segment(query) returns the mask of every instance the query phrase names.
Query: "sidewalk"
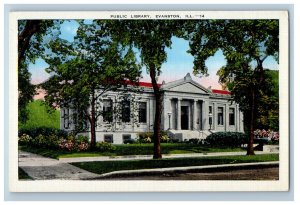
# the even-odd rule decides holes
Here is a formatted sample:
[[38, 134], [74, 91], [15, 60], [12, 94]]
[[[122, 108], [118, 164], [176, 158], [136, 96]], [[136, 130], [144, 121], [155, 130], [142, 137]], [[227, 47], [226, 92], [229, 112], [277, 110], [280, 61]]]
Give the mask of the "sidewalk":
[[[62, 162], [66, 163], [81, 162], [104, 161], [112, 161], [133, 160], [149, 160], [153, 158], [153, 156], [151, 155], [127, 155], [123, 156], [108, 156], [88, 157], [68, 158], [59, 158], [59, 161]], [[246, 155], [246, 151], [242, 152], [221, 152], [203, 153], [199, 153], [179, 154], [163, 154], [162, 158], [181, 158], [200, 157], [221, 156], [231, 156]], [[276, 154], [280, 152], [271, 152], [255, 151], [256, 156], [257, 155], [264, 154]]]
[[[21, 151], [19, 149], [19, 167], [23, 169], [27, 174], [35, 180], [91, 180], [104, 178], [110, 176], [110, 177], [114, 176], [127, 175], [147, 173], [161, 173], [179, 171], [189, 171], [202, 169], [215, 168], [235, 167], [240, 166], [250, 166], [267, 165], [278, 164], [279, 162], [246, 163], [242, 164], [233, 164], [215, 165], [201, 166], [181, 167], [159, 168], [152, 169], [130, 170], [124, 170], [107, 173], [100, 175], [92, 173], [74, 166], [67, 163], [78, 162], [103, 161], [133, 160], [137, 160], [152, 159], [152, 155], [135, 155], [125, 156], [107, 157], [103, 156], [99, 157], [91, 157], [69, 158], [61, 158], [58, 160], [45, 157], [27, 152]], [[222, 156], [246, 155], [246, 152], [221, 152], [219, 153], [209, 153], [205, 154], [201, 153], [181, 154], [177, 154], [163, 155], [163, 158], [174, 158], [197, 157]], [[268, 152], [256, 151], [256, 155], [263, 154], [271, 154]], [[277, 152], [270, 152], [275, 153]]]
[[67, 163], [61, 162], [57, 160], [26, 152], [19, 150], [19, 167], [23, 169], [27, 174], [35, 180], [52, 180], [56, 179], [63, 180], [73, 180], [90, 179], [98, 177], [99, 175], [92, 173], [74, 166]]

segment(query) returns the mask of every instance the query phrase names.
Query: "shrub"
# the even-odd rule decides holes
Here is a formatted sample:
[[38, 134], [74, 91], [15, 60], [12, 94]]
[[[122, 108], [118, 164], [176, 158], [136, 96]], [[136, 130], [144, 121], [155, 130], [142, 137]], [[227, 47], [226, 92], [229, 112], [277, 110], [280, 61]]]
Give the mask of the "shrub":
[[169, 139], [168, 135], [163, 135], [163, 137], [162, 135], [160, 139], [162, 143], [166, 143], [170, 142], [170, 137]]
[[116, 150], [116, 146], [112, 145], [111, 143], [103, 142], [97, 142], [96, 145], [96, 149], [99, 151], [103, 152], [107, 152]]
[[84, 151], [88, 150], [89, 146], [89, 143], [87, 142], [80, 142], [80, 144], [77, 144], [77, 147], [78, 151]]
[[205, 141], [207, 143], [211, 145], [218, 146], [223, 146], [236, 147], [240, 147], [242, 143], [243, 144], [247, 143], [247, 140], [248, 138], [246, 134], [238, 132], [215, 132], [217, 133], [213, 133], [206, 138]]
[[192, 138], [188, 140], [183, 141], [186, 143], [195, 144], [204, 144], [204, 140], [202, 139], [196, 138]]
[[133, 144], [137, 142], [133, 139], [125, 139], [124, 142], [124, 144]]
[[138, 142], [143, 143], [151, 143], [153, 140], [153, 133], [151, 132], [145, 132], [143, 133], [139, 133], [138, 136]]
[[32, 139], [29, 135], [25, 134], [22, 134], [19, 138], [19, 143], [22, 145], [27, 145], [31, 144]]
[[76, 138], [76, 143], [80, 144], [81, 143], [88, 143], [89, 141], [89, 137], [80, 135], [79, 134]]
[[28, 129], [29, 128], [23, 129], [19, 129], [19, 136], [26, 134], [34, 138], [40, 135], [46, 136], [55, 135], [59, 137], [66, 138], [68, 134], [66, 131], [54, 128], [40, 127], [36, 128], [32, 128]]
[[[154, 133], [152, 132], [142, 132], [144, 133], [139, 133], [138, 136], [138, 140], [136, 140], [140, 143], [150, 143], [154, 141]], [[161, 131], [160, 134], [160, 140], [162, 143], [166, 143], [171, 141], [169, 137], [168, 136], [166, 131]]]
[[58, 145], [60, 149], [71, 151], [75, 150], [76, 148], [74, 140], [70, 139], [66, 139], [62, 138], [59, 140], [59, 145]]
[[32, 142], [33, 146], [40, 147], [47, 147], [47, 140], [45, 136], [41, 134], [40, 134], [32, 140]]

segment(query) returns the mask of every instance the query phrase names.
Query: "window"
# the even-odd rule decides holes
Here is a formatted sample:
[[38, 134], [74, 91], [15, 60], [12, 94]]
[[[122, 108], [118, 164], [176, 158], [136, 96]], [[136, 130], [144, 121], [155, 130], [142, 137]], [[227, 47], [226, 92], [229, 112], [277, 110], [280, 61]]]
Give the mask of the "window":
[[125, 122], [130, 122], [130, 101], [126, 100], [125, 100], [123, 101], [122, 102], [122, 121]]
[[140, 102], [139, 105], [139, 123], [146, 123], [147, 121], [147, 103], [145, 102]]
[[131, 135], [129, 134], [123, 134], [122, 138], [123, 136], [123, 143], [125, 144], [129, 143], [129, 142], [131, 139]]
[[64, 128], [67, 129], [69, 128], [69, 109], [67, 108], [65, 109], [63, 109], [63, 115], [64, 121], [63, 119], [64, 123]]
[[233, 108], [229, 108], [229, 125], [235, 125], [235, 109]]
[[212, 106], [209, 106], [209, 114], [212, 114]]
[[223, 116], [224, 111], [223, 107], [218, 107], [218, 125], [224, 125], [224, 114]]
[[103, 121], [106, 122], [112, 122], [113, 120], [112, 104], [112, 101], [110, 100], [104, 100], [103, 103]]
[[104, 142], [111, 143], [113, 143], [113, 135], [104, 135]]

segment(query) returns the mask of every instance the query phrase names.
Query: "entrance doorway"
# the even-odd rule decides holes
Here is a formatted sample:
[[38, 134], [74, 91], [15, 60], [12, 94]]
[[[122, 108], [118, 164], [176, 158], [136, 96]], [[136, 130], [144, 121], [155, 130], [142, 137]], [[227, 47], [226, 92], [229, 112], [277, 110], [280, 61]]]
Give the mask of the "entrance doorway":
[[189, 120], [189, 107], [187, 106], [181, 106], [181, 129], [184, 130], [188, 130]]

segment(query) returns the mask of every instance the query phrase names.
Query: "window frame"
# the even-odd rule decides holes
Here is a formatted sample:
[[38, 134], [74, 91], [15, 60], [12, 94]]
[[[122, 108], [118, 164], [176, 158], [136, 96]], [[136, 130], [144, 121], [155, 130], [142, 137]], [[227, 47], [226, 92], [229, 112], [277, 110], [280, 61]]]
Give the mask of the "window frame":
[[[102, 108], [103, 106], [102, 111], [102, 118], [104, 123], [109, 123], [113, 122], [113, 113], [110, 117], [110, 121], [109, 118], [107, 121], [106, 117], [107, 119], [106, 113], [109, 112], [113, 112], [113, 101], [110, 99], [104, 99], [102, 103], [103, 104]], [[104, 102], [109, 102], [110, 107], [109, 105], [109, 107], [104, 106]], [[110, 110], [105, 110], [105, 108], [110, 108]]]
[[[231, 107], [230, 109], [229, 107], [229, 126], [235, 126], [236, 124], [235, 120], [236, 122], [235, 112], [235, 108]], [[231, 119], [231, 115], [233, 118], [233, 124], [231, 124], [232, 120]], [[233, 112], [234, 113], [231, 113], [231, 109]]]
[[[123, 123], [130, 123], [131, 121], [131, 108], [130, 101], [128, 100], [123, 100], [122, 103], [121, 119]], [[126, 111], [125, 109], [126, 107]]]
[[[143, 124], [147, 123], [147, 103], [148, 102], [143, 101], [139, 102], [138, 115], [138, 119], [139, 123], [145, 123]], [[144, 112], [144, 117], [143, 115], [144, 121], [141, 121], [141, 114], [143, 110]], [[144, 104], [145, 106], [141, 111], [141, 104]]]
[[[69, 117], [69, 108], [64, 108], [63, 111], [63, 119], [64, 117], [63, 123], [64, 129], [69, 129], [70, 128]], [[66, 125], [67, 123], [67, 127]]]
[[[114, 140], [113, 138], [113, 134], [104, 134], [103, 141], [109, 143], [111, 143], [112, 144]], [[109, 137], [112, 139], [109, 141], [107, 141], [106, 138]]]
[[[217, 116], [218, 126], [224, 126], [224, 107], [222, 106], [223, 107], [218, 107], [217, 110]], [[221, 123], [220, 122], [220, 116], [219, 118], [220, 114], [222, 114]], [[222, 111], [221, 113], [219, 110], [220, 108]]]

